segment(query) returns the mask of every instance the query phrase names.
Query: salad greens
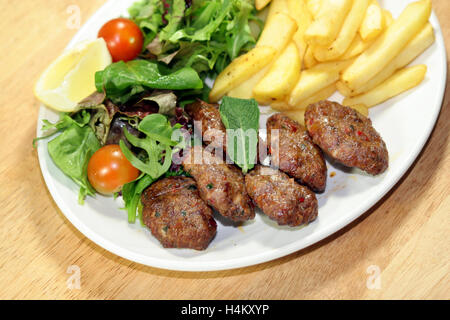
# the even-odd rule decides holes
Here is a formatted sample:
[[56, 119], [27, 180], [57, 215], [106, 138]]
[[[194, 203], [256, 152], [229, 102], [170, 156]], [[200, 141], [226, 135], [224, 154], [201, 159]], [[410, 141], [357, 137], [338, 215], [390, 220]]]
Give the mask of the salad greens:
[[[250, 50], [255, 44], [260, 31], [252, 31], [253, 24], [263, 24], [255, 15], [256, 11], [251, 0], [142, 0], [132, 5], [129, 11], [131, 18], [141, 29], [146, 40], [140, 59], [127, 62], [117, 62], [96, 73], [95, 84], [97, 91], [79, 103], [77, 112], [70, 114], [62, 114], [60, 120], [54, 124], [44, 120], [43, 131], [53, 131], [50, 135], [35, 140], [49, 137], [56, 133], [61, 133], [48, 143], [48, 151], [56, 166], [80, 186], [78, 202], [82, 203], [87, 195], [94, 196], [96, 192], [89, 182], [87, 174], [88, 159], [105, 144], [119, 144], [124, 156], [142, 173], [136, 180], [124, 185], [121, 192], [130, 224], [142, 215], [141, 193], [154, 182], [164, 176], [188, 175], [182, 168], [172, 163], [178, 151], [182, 150], [187, 142], [181, 134], [177, 139], [174, 134], [182, 127], [188, 127], [188, 119], [183, 112], [184, 105], [199, 98], [207, 101], [209, 87], [203, 84], [206, 77], [220, 73], [234, 58]], [[259, 123], [259, 111], [257, 103], [253, 100], [232, 99], [225, 97], [220, 108], [221, 117], [227, 129], [233, 129], [238, 132], [229, 137], [228, 151], [231, 158], [245, 173], [252, 169], [256, 153], [257, 140], [248, 138], [249, 129], [257, 131]], [[237, 140], [237, 144], [230, 145], [231, 141]]]
[[175, 69], [187, 66], [193, 68], [199, 73], [212, 75], [220, 73], [229, 63], [239, 55], [248, 51], [253, 47], [259, 34], [253, 33], [249, 23], [263, 24], [256, 16], [256, 11], [251, 0], [195, 0], [191, 1], [173, 0], [141, 0], [129, 9], [130, 16], [140, 27], [144, 34], [146, 51], [143, 53], [162, 61]]
[[222, 121], [227, 130], [227, 152], [233, 162], [242, 168], [242, 172], [246, 173], [254, 167], [257, 154], [258, 136], [260, 113], [258, 104], [254, 99], [248, 100], [234, 98], [228, 97], [224, 97], [219, 109]]
[[113, 102], [117, 104], [123, 104], [138, 94], [150, 89], [170, 89], [174, 90], [195, 89], [202, 89], [203, 83], [196, 72], [191, 68], [182, 68], [174, 72], [166, 67], [155, 62], [144, 60], [134, 60], [126, 63], [122, 61], [112, 64], [102, 71], [97, 72], [95, 76], [96, 87], [98, 92], [105, 92], [107, 97]]
[[172, 156], [175, 148], [183, 148], [183, 141], [173, 141], [172, 137], [175, 131], [181, 128], [180, 123], [172, 126], [165, 116], [160, 114], [153, 114], [148, 116], [138, 124], [138, 130], [145, 135], [145, 138], [139, 138], [130, 134], [125, 128], [124, 132], [127, 139], [134, 147], [145, 150], [144, 161], [137, 156], [128, 148], [123, 140], [120, 141], [120, 147], [125, 156], [135, 168], [139, 169], [144, 174], [138, 180], [124, 186], [123, 191], [123, 198], [125, 202], [128, 213], [128, 218], [130, 223], [134, 223], [136, 216], [136, 209], [140, 199], [140, 194], [154, 181], [161, 177], [169, 170], [172, 163]]
[[100, 142], [96, 137], [94, 132], [88, 124], [91, 119], [91, 114], [86, 111], [82, 111], [73, 118], [65, 114], [59, 122], [55, 124], [50, 124], [47, 120], [43, 130], [49, 130], [53, 128], [63, 132], [54, 139], [48, 143], [48, 151], [52, 159], [58, 168], [80, 186], [79, 197], [79, 202], [83, 203], [85, 196], [88, 195], [94, 196], [96, 192], [90, 184], [87, 177], [87, 168], [88, 162], [91, 157], [101, 146]]

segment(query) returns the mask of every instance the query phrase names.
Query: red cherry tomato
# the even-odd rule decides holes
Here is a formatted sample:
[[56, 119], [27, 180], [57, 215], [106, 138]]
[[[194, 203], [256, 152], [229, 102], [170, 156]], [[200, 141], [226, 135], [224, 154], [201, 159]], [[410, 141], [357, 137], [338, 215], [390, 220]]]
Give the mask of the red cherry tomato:
[[132, 165], [126, 158], [118, 145], [107, 145], [98, 150], [90, 159], [88, 165], [88, 179], [91, 184], [99, 193], [106, 194], [112, 194], [121, 190], [122, 186], [138, 178], [139, 174], [139, 170], [132, 166]]
[[108, 21], [100, 30], [98, 36], [99, 38], [103, 38], [106, 42], [114, 62], [121, 61], [129, 61], [135, 59], [141, 53], [144, 41], [143, 35], [139, 27], [131, 20], [123, 18], [119, 18]]

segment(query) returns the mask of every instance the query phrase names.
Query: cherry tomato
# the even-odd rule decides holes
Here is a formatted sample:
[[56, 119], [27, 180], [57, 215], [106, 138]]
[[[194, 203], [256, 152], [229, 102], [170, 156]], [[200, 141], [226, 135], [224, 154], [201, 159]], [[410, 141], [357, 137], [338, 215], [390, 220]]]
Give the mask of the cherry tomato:
[[99, 38], [103, 38], [106, 42], [114, 62], [121, 61], [129, 61], [137, 58], [142, 50], [144, 39], [143, 35], [139, 27], [131, 20], [123, 18], [119, 18], [108, 21], [100, 30], [98, 36]]
[[119, 145], [106, 145], [93, 154], [88, 164], [88, 179], [91, 184], [99, 193], [106, 194], [112, 194], [120, 191], [123, 185], [137, 179], [139, 175], [139, 170], [132, 166], [132, 165], [126, 158], [122, 152]]

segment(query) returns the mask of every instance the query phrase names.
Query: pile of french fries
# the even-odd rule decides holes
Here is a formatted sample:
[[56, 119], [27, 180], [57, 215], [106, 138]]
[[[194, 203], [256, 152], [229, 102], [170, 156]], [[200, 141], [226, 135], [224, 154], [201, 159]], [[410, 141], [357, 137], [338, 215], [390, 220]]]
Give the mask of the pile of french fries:
[[255, 0], [257, 10], [263, 10], [270, 2], [263, 31], [254, 49], [234, 60], [216, 79], [209, 97], [211, 102], [217, 102], [225, 95], [245, 99], [254, 98], [262, 105], [270, 105], [274, 110], [282, 111], [300, 123], [304, 122], [304, 111], [309, 104], [327, 99], [338, 90], [345, 97], [343, 104], [354, 108], [363, 114], [368, 115], [368, 109], [416, 86], [424, 80], [427, 69], [425, 65], [406, 66], [435, 42], [434, 30], [428, 21], [431, 13], [431, 0], [421, 0], [410, 3], [396, 20], [374, 0]]

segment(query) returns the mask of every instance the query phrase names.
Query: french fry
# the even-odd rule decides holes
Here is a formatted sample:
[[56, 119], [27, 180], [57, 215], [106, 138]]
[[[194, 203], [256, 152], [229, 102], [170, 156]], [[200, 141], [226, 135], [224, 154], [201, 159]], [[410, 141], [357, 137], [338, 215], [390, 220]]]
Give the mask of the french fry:
[[276, 101], [272, 101], [270, 105], [270, 106], [273, 110], [280, 111], [287, 111], [294, 110], [295, 108], [289, 104], [286, 100], [278, 100]]
[[430, 46], [434, 43], [435, 37], [433, 29], [430, 23], [427, 23], [423, 29], [416, 35], [390, 64], [384, 69], [362, 86], [354, 90], [350, 90], [347, 96], [355, 96], [365, 92], [367, 92], [379, 85], [393, 74], [399, 69], [404, 67], [410, 63]]
[[367, 117], [369, 116], [369, 110], [367, 106], [363, 104], [359, 104], [355, 105], [347, 106], [357, 111], [363, 115]]
[[347, 15], [351, 8], [353, 1], [351, 0], [322, 0], [320, 11], [318, 15], [305, 32], [305, 39], [308, 44], [313, 44], [321, 46], [328, 46], [335, 40], [343, 24]]
[[326, 100], [333, 95], [336, 91], [336, 84], [332, 84], [322, 89], [311, 96], [294, 105], [293, 108], [296, 109], [305, 109], [311, 104], [324, 100]]
[[303, 126], [305, 126], [304, 115], [306, 110], [304, 109], [298, 109], [300, 110], [287, 111], [283, 112], [284, 115], [297, 122]]
[[267, 6], [271, 1], [272, 0], [255, 0], [255, 7], [257, 10], [261, 10]]
[[385, 28], [385, 16], [383, 10], [380, 6], [377, 0], [371, 0], [366, 12], [364, 20], [363, 20], [359, 30], [359, 34], [364, 41], [367, 41], [378, 37]]
[[337, 38], [330, 46], [326, 47], [315, 47], [314, 55], [317, 60], [322, 62], [327, 61], [331, 61], [336, 59], [343, 55], [349, 47], [356, 35], [364, 18], [369, 4], [369, 0], [357, 0], [359, 1], [354, 1], [351, 9], [339, 33]]
[[429, 18], [431, 13], [431, 0], [420, 0], [407, 6], [400, 16], [366, 51], [357, 58], [353, 64], [342, 73], [342, 80], [350, 89], [355, 89], [361, 86], [385, 68], [406, 45], [423, 27]]
[[305, 69], [309, 69], [313, 67], [318, 64], [318, 61], [315, 59], [314, 54], [314, 47], [312, 46], [308, 46], [306, 50], [303, 62], [304, 63], [304, 67]]
[[293, 37], [293, 40], [296, 44], [298, 48], [299, 52], [300, 59], [302, 65], [307, 46], [307, 44], [304, 38], [304, 34], [306, 30], [312, 22], [313, 18], [311, 14], [307, 8], [305, 2], [302, 0], [287, 0], [288, 4], [289, 12], [290, 16], [297, 22], [298, 27], [297, 31]]
[[[355, 57], [359, 55], [372, 45], [373, 43], [376, 39], [374, 39], [367, 41], [363, 41], [359, 33], [357, 33], [350, 46], [347, 50], [339, 59], [342, 60], [347, 60]], [[385, 29], [389, 27], [394, 21], [394, 20], [391, 13], [387, 10], [383, 10], [383, 13], [385, 17]]]
[[269, 10], [266, 22], [266, 24], [276, 15], [274, 14], [280, 13], [289, 14], [289, 10], [287, 2], [287, 0], [272, 0], [270, 4]]
[[[288, 107], [279, 111], [284, 111], [288, 116], [292, 118], [299, 115], [303, 110], [303, 113], [310, 104], [316, 103], [320, 101], [326, 100], [334, 94], [336, 90], [336, 86], [333, 84], [317, 92], [317, 93], [301, 102], [301, 103], [294, 106], [287, 105]], [[272, 109], [277, 110], [277, 105], [271, 105]], [[293, 120], [295, 120], [301, 123], [298, 118]], [[289, 107], [290, 109], [286, 109]]]
[[266, 75], [270, 68], [270, 66], [268, 65], [240, 85], [228, 92], [227, 95], [228, 96], [236, 98], [245, 99], [249, 99], [254, 98], [253, 94], [253, 90], [254, 88], [261, 80]]
[[322, 0], [306, 0], [306, 4], [309, 11], [312, 15], [314, 18], [318, 16], [321, 8]]
[[338, 59], [345, 60], [351, 59], [359, 55], [372, 45], [374, 41], [363, 41], [358, 32], [354, 38], [347, 51]]
[[288, 101], [291, 106], [296, 106], [306, 99], [316, 94], [316, 93], [338, 81], [340, 72], [347, 67], [353, 61], [339, 61], [337, 62], [331, 62], [319, 64], [310, 69], [302, 71], [298, 82], [290, 94]]
[[386, 27], [389, 27], [394, 21], [393, 17], [390, 11], [383, 9], [383, 14], [385, 19], [385, 23]]
[[420, 84], [423, 80], [426, 74], [427, 69], [426, 65], [419, 65], [402, 69], [398, 71], [387, 80], [367, 93], [351, 98], [344, 99], [343, 104], [349, 106], [360, 104], [363, 104], [370, 108], [404, 92]]
[[336, 84], [337, 90], [345, 97], [351, 97], [352, 93], [352, 90], [345, 85], [342, 81], [337, 81]]
[[296, 21], [288, 15], [281, 13], [276, 13], [271, 19], [267, 21], [259, 40], [256, 45], [256, 47], [271, 47], [275, 49], [278, 53], [282, 52], [292, 39], [293, 36], [298, 29]]
[[228, 92], [235, 88], [251, 77], [267, 65], [273, 60], [277, 53], [275, 49], [271, 47], [255, 47], [254, 49], [232, 61], [218, 76], [215, 81], [212, 89], [209, 95], [209, 100], [212, 102], [217, 102]]
[[301, 63], [298, 49], [295, 43], [292, 41], [275, 61], [269, 71], [259, 83], [253, 88], [253, 95], [258, 102], [262, 104], [269, 104], [271, 101], [284, 99], [290, 92], [299, 79], [301, 70]]

